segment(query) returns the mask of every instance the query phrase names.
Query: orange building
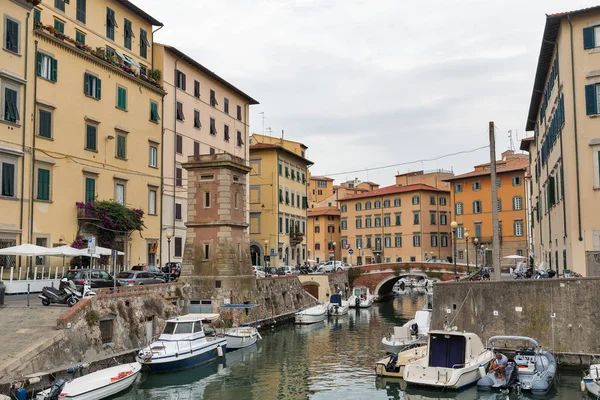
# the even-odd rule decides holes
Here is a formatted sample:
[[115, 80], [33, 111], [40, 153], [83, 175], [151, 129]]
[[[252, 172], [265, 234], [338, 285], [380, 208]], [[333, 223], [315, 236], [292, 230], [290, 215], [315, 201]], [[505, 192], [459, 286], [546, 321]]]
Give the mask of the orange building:
[[342, 251], [340, 228], [340, 211], [335, 207], [308, 208], [308, 221], [307, 242], [309, 258], [316, 262], [329, 261], [331, 256], [330, 250], [334, 249], [334, 254], [335, 260], [342, 260], [340, 258]]
[[311, 176], [309, 172], [308, 187], [307, 191], [308, 193], [309, 207], [311, 208], [318, 207], [317, 204], [328, 198], [332, 197], [334, 194], [334, 187], [333, 182], [335, 181], [331, 178], [322, 176]]
[[[493, 239], [492, 222], [492, 204], [490, 163], [475, 166], [474, 171], [446, 179], [451, 185], [452, 206], [454, 211], [454, 220], [459, 224], [456, 231], [457, 257], [458, 262], [465, 262], [469, 257], [469, 264], [475, 264], [475, 246], [474, 239], [477, 238], [478, 247], [484, 246], [483, 250], [492, 248]], [[515, 154], [510, 150], [502, 153], [502, 160], [497, 161], [497, 174], [498, 204], [500, 227], [501, 256], [518, 255], [527, 256], [527, 217], [525, 177], [528, 167], [528, 156], [523, 154]], [[487, 256], [491, 257], [491, 252], [486, 252]]]

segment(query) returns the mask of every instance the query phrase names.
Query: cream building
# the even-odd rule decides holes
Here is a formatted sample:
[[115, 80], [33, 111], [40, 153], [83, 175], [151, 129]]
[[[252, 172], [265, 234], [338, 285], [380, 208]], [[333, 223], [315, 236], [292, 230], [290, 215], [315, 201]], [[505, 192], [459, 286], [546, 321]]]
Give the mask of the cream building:
[[[143, 211], [145, 227], [141, 236], [137, 233], [119, 237], [117, 246], [125, 252], [124, 264], [157, 263], [160, 256], [157, 245], [160, 238], [160, 171], [162, 98], [164, 93], [159, 84], [146, 76], [152, 74], [152, 28], [162, 24], [129, 1], [122, 0], [86, 1], [45, 0], [37, 5], [28, 19], [24, 14], [12, 16], [15, 1], [5, 1], [4, 33], [4, 48], [11, 47], [1, 53], [3, 104], [2, 124], [9, 131], [22, 130], [21, 138], [3, 134], [2, 147], [8, 147], [9, 154], [2, 156], [2, 181], [4, 189], [1, 202], [12, 205], [3, 208], [13, 221], [2, 221], [4, 246], [7, 240], [35, 243], [44, 246], [70, 244], [79, 236], [94, 236], [99, 222], [79, 212], [76, 203], [94, 200], [113, 200]], [[36, 258], [36, 266], [49, 265], [53, 259]], [[5, 104], [16, 96], [9, 91], [16, 92], [18, 110]], [[12, 32], [18, 32], [21, 40], [14, 45]], [[4, 74], [10, 67], [18, 75]]]
[[529, 151], [531, 176], [528, 191], [532, 207], [530, 218], [534, 258], [535, 262], [546, 261], [552, 269], [562, 273], [566, 268], [588, 276], [600, 276], [600, 215], [597, 210], [600, 199], [600, 120], [600, 59], [597, 54], [600, 50], [600, 6], [576, 11], [547, 15], [545, 27], [525, 130], [533, 132], [533, 137], [523, 140], [521, 148]]
[[[163, 83], [166, 91], [163, 120], [164, 125], [162, 214], [162, 263], [166, 262], [169, 256], [171, 261], [182, 262], [186, 234], [187, 208], [187, 171], [181, 166], [191, 156], [220, 153], [227, 153], [248, 161], [249, 106], [258, 102], [189, 56], [171, 45], [154, 44], [154, 64], [163, 71]], [[167, 240], [167, 233], [171, 234], [173, 239]]]

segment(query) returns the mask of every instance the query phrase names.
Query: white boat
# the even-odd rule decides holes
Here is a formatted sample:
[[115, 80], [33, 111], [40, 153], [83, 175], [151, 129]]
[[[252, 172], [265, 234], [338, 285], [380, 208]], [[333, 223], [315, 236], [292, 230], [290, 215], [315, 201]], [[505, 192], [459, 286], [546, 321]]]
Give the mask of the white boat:
[[238, 327], [225, 330], [223, 334], [227, 341], [227, 351], [235, 350], [253, 345], [258, 339], [262, 339], [257, 329], [253, 327]]
[[429, 331], [432, 313], [432, 310], [421, 310], [416, 312], [415, 317], [407, 322], [402, 327], [394, 327], [394, 330], [392, 334], [383, 338], [382, 343], [387, 353], [397, 354], [405, 350], [409, 346], [419, 343], [425, 344], [427, 341], [427, 334]]
[[54, 386], [37, 394], [36, 399], [41, 400], [50, 399], [55, 397], [48, 397], [51, 393], [61, 399], [67, 400], [97, 400], [109, 397], [127, 389], [134, 383], [141, 369], [141, 365], [136, 362], [126, 364], [122, 364], [104, 369], [79, 377], [67, 382], [60, 380], [57, 381]]
[[368, 308], [372, 306], [374, 298], [370, 293], [369, 288], [365, 287], [357, 287], [353, 289], [353, 293], [348, 300], [350, 308]]
[[325, 320], [327, 313], [328, 308], [327, 304], [320, 304], [313, 307], [300, 311], [295, 314], [295, 324], [313, 324]]
[[[493, 357], [492, 351], [485, 348], [479, 337], [474, 333], [451, 331], [436, 330], [428, 332], [428, 351], [426, 356], [409, 364], [405, 365], [403, 377], [408, 384], [450, 389], [459, 389], [473, 384], [483, 376]], [[482, 365], [483, 373], [479, 370]]]
[[405, 365], [415, 361], [427, 355], [427, 344], [420, 344], [405, 348], [405, 350], [396, 354], [389, 354], [385, 357], [376, 363], [376, 375], [398, 378], [402, 379]]
[[330, 300], [329, 304], [328, 309], [329, 314], [333, 316], [339, 316], [344, 315], [348, 313], [349, 305], [349, 301], [343, 300], [341, 294], [330, 295]]
[[581, 387], [582, 391], [586, 391], [590, 394], [597, 398], [600, 398], [600, 364], [591, 365], [589, 369], [584, 375], [583, 381], [581, 383]]
[[152, 372], [167, 372], [189, 368], [214, 359], [223, 356], [227, 347], [226, 337], [206, 336], [202, 322], [206, 317], [201, 314], [189, 314], [168, 320], [162, 333], [156, 341], [139, 351], [137, 358], [142, 366]]

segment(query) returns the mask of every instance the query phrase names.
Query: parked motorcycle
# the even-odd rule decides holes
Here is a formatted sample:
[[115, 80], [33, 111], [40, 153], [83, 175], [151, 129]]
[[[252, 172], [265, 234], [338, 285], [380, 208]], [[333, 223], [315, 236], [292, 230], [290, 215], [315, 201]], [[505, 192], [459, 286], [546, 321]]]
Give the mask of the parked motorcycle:
[[532, 276], [530, 271], [526, 263], [520, 263], [514, 271], [515, 277], [515, 279], [528, 279]]
[[541, 269], [543, 270], [537, 269], [533, 277], [535, 279], [541, 279], [552, 278], [556, 275], [556, 271], [555, 271], [551, 269], [545, 270]]
[[72, 280], [68, 280], [63, 277], [58, 289], [51, 287], [44, 287], [42, 290], [42, 294], [38, 295], [44, 306], [48, 306], [53, 303], [58, 304], [65, 304], [72, 308], [79, 300], [85, 297], [90, 297], [95, 295], [96, 293], [92, 291], [90, 285], [84, 282], [82, 292], [79, 292]]
[[563, 277], [566, 278], [575, 278], [582, 277], [582, 275], [576, 272], [569, 270], [564, 270], [563, 273]]

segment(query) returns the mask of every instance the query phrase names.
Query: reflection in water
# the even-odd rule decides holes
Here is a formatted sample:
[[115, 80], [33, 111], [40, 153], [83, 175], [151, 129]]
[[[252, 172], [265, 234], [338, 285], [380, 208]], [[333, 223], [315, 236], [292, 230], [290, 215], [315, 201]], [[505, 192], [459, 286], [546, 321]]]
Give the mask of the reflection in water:
[[[227, 353], [225, 358], [193, 369], [174, 373], [154, 375], [143, 375], [130, 391], [115, 398], [122, 400], [186, 400], [190, 399], [229, 400], [294, 400], [315, 399], [319, 400], [356, 399], [376, 400], [381, 399], [413, 399], [424, 400], [454, 398], [464, 400], [478, 399], [511, 400], [532, 398], [524, 393], [520, 396], [497, 393], [478, 393], [474, 387], [462, 392], [432, 391], [421, 388], [406, 387], [405, 382], [399, 379], [375, 378], [374, 363], [384, 355], [381, 338], [390, 333], [395, 325], [402, 325], [424, 306], [425, 296], [415, 291], [410, 291], [404, 296], [399, 296], [389, 301], [377, 303], [370, 309], [350, 309], [348, 315], [331, 318], [314, 325], [302, 326], [287, 324], [270, 331], [262, 333], [263, 339], [251, 347]], [[579, 392], [580, 373], [557, 375], [557, 390], [544, 397], [559, 400], [566, 400], [587, 398]]]

